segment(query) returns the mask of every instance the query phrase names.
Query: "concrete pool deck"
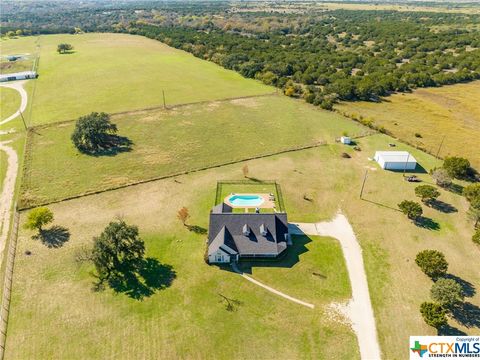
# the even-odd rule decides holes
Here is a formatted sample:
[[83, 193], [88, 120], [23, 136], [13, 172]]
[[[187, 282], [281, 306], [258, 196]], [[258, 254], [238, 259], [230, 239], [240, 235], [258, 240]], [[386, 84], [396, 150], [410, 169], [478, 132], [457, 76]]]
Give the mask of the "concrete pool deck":
[[[247, 209], [264, 208], [275, 208], [275, 199], [274, 195], [269, 194], [265, 193], [232, 193], [224, 198], [224, 203], [234, 208], [243, 208]], [[262, 198], [263, 202], [258, 205], [238, 205], [231, 202], [230, 200], [233, 196], [258, 197]], [[271, 199], [273, 195], [273, 200]]]

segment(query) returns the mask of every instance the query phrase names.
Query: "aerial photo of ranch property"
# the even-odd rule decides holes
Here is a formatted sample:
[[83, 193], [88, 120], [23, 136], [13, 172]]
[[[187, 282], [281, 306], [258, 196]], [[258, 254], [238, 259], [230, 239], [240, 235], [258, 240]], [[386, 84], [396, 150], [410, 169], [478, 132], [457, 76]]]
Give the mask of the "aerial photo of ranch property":
[[431, 0], [289, 1], [166, 1], [152, 0], [22, 1], [4, 0], [0, 8], [0, 359], [242, 359], [251, 360], [479, 358], [480, 352], [480, 7], [476, 1]]

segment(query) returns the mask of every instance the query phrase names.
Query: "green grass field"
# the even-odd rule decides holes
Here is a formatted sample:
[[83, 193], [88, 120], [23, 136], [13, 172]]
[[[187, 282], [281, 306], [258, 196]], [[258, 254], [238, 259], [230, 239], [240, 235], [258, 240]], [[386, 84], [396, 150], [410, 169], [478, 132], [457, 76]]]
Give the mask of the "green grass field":
[[[329, 309], [329, 302], [343, 302], [350, 293], [337, 243], [325, 238], [296, 238], [295, 251], [276, 266], [255, 266], [251, 270], [254, 277], [287, 293], [317, 305], [313, 312], [275, 296], [238, 278], [234, 273], [203, 265], [204, 236], [189, 232], [176, 218], [176, 212], [183, 206], [188, 207], [192, 216], [188, 224], [208, 228], [208, 212], [214, 200], [217, 180], [242, 179], [241, 163], [118, 190], [52, 205], [57, 224], [68, 228], [71, 234], [69, 241], [56, 250], [30, 238], [31, 233], [22, 229], [20, 234], [7, 346], [7, 358], [51, 357], [70, 358], [84, 357], [127, 358], [139, 353], [144, 357], [163, 358], [194, 357], [203, 358], [208, 356], [242, 358], [254, 353], [256, 358], [358, 358], [354, 337]], [[444, 252], [450, 264], [449, 272], [479, 288], [480, 284], [477, 262], [480, 251], [471, 241], [472, 225], [465, 218], [467, 203], [461, 196], [441, 190], [440, 200], [454, 207], [458, 212], [445, 213], [423, 206], [426, 215], [439, 229], [417, 227], [395, 208], [402, 199], [415, 199], [414, 184], [403, 181], [401, 173], [387, 172], [368, 160], [376, 150], [386, 150], [392, 139], [382, 134], [359, 139], [360, 153], [339, 144], [249, 161], [250, 176], [260, 179], [276, 179], [281, 185], [289, 220], [310, 222], [330, 219], [339, 208], [347, 215], [362, 245], [383, 356], [387, 359], [408, 357], [408, 336], [412, 334], [435, 335], [436, 331], [424, 324], [419, 312], [420, 303], [429, 299], [430, 280], [414, 264], [415, 253], [426, 248], [435, 248]], [[132, 300], [124, 294], [91, 293], [90, 265], [75, 265], [74, 257], [77, 250], [91, 241], [113, 217], [120, 216], [139, 226], [147, 241], [148, 255], [174, 267], [177, 277], [171, 286], [140, 302]], [[397, 142], [397, 148], [409, 150], [426, 170], [440, 164], [430, 156]], [[235, 313], [228, 313], [218, 293], [242, 302]], [[471, 335], [480, 335], [480, 327], [467, 327], [451, 318], [449, 325]], [[358, 196], [365, 169], [370, 169], [362, 201]], [[475, 308], [480, 306], [479, 293], [467, 299]], [[428, 174], [418, 174], [426, 183], [431, 180]], [[341, 158], [342, 151], [351, 154], [351, 159]], [[306, 192], [313, 201], [302, 199]], [[33, 252], [31, 256], [23, 255], [27, 249]], [[314, 276], [313, 272], [322, 274], [326, 278]]]
[[114, 156], [92, 156], [80, 154], [69, 140], [75, 123], [59, 124], [43, 128], [36, 128], [30, 135], [27, 153], [27, 168], [22, 199], [24, 205], [54, 200], [158, 177], [279, 151], [283, 149], [324, 141], [331, 143], [345, 131], [353, 135], [366, 131], [363, 127], [336, 114], [319, 110], [300, 102], [281, 96], [272, 96], [185, 106], [166, 111], [159, 110], [114, 116], [111, 120], [118, 125], [120, 135], [128, 137], [134, 143], [132, 151], [119, 153]]
[[2, 74], [6, 74], [25, 71], [29, 71], [32, 70], [34, 63], [35, 60], [33, 56], [28, 57], [30, 58], [20, 59], [19, 59], [15, 61], [8, 61], [0, 60], [0, 71]]
[[[361, 102], [344, 103], [335, 107], [340, 111], [361, 116], [373, 120], [376, 125], [383, 126], [395, 136], [425, 149], [434, 154], [438, 151], [444, 135], [445, 140], [440, 150], [440, 156], [454, 155], [467, 157], [475, 167], [480, 168], [480, 153], [478, 149], [477, 140], [480, 136], [480, 104], [478, 100], [480, 96], [480, 81], [470, 83], [453, 85], [437, 88], [419, 89], [410, 94], [396, 94], [387, 98], [383, 103]], [[414, 136], [417, 132], [421, 137]]]
[[6, 119], [16, 111], [17, 111], [20, 105], [20, 101], [21, 101], [19, 93], [15, 90], [1, 86], [0, 89], [0, 120]]
[[[162, 90], [165, 90], [166, 102], [169, 105], [270, 93], [275, 90], [253, 80], [247, 80], [237, 73], [223, 69], [212, 63], [198, 59], [187, 53], [169, 47], [157, 41], [138, 36], [122, 34], [84, 34], [80, 35], [48, 35], [39, 37], [40, 56], [33, 112], [33, 125], [73, 119], [93, 111], [115, 112], [163, 106]], [[25, 37], [2, 42], [2, 51], [7, 54], [35, 48], [36, 37]], [[57, 43], [67, 42], [74, 46], [74, 53], [61, 55], [56, 52]]]
[[[32, 238], [32, 233], [20, 227], [5, 358], [118, 359], [145, 358], [294, 359], [298, 358], [337, 359], [360, 358], [355, 337], [349, 326], [332, 310], [331, 303], [344, 303], [351, 294], [341, 251], [335, 239], [316, 237], [296, 237], [288, 255], [277, 263], [241, 264], [255, 278], [290, 295], [315, 304], [314, 310], [294, 304], [246, 281], [233, 272], [204, 264], [205, 234], [191, 232], [177, 218], [177, 211], [184, 206], [189, 208], [191, 229], [208, 230], [208, 214], [214, 201], [217, 180], [243, 179], [242, 167], [248, 163], [250, 178], [276, 180], [281, 186], [290, 222], [310, 222], [331, 219], [340, 208], [348, 217], [361, 243], [382, 351], [385, 359], [408, 358], [408, 341], [410, 334], [435, 335], [436, 331], [424, 324], [419, 312], [420, 303], [428, 300], [431, 282], [414, 263], [416, 252], [432, 247], [444, 252], [450, 264], [449, 272], [477, 289], [467, 299], [473, 311], [448, 320], [454, 330], [480, 336], [480, 305], [478, 261], [480, 250], [471, 240], [473, 224], [466, 219], [467, 201], [457, 194], [441, 190], [440, 198], [449, 212], [423, 206], [426, 226], [416, 226], [397, 210], [397, 204], [404, 199], [415, 200], [414, 185], [403, 180], [401, 173], [384, 171], [368, 159], [377, 150], [388, 150], [393, 141], [399, 150], [409, 150], [426, 171], [441, 164], [439, 160], [379, 133], [358, 139], [359, 152], [333, 141], [345, 131], [354, 136], [366, 132], [362, 126], [341, 116], [282, 96], [267, 96], [113, 115], [120, 134], [133, 140], [132, 151], [95, 157], [79, 154], [70, 142], [73, 122], [50, 124], [46, 123], [69, 119], [93, 110], [114, 112], [158, 105], [158, 92], [168, 84], [167, 102], [187, 102], [265, 93], [271, 89], [151, 40], [126, 35], [90, 34], [43, 36], [37, 41], [41, 44], [40, 78], [27, 84], [29, 95], [35, 92], [31, 118], [26, 110], [27, 123], [47, 125], [32, 129], [26, 153], [26, 171], [22, 191], [23, 204], [33, 204], [235, 160], [324, 140], [326, 145], [192, 173], [51, 205], [57, 225], [67, 228], [68, 235], [51, 232], [48, 241], [57, 248]], [[92, 291], [92, 265], [75, 260], [111, 220], [119, 216], [139, 227], [147, 247], [147, 256], [160, 261], [145, 274], [151, 279], [175, 276], [174, 281], [163, 289], [150, 288], [154, 293], [140, 301], [121, 293]], [[2, 51], [34, 53], [36, 37], [2, 41]], [[478, 113], [474, 94], [468, 106], [448, 105], [461, 115]], [[59, 41], [71, 42], [76, 48], [73, 54], [57, 55], [54, 48]], [[369, 170], [363, 200], [358, 197], [365, 171]], [[422, 118], [426, 104], [409, 107]], [[235, 301], [234, 311], [228, 311], [223, 296]], [[445, 113], [442, 130], [454, 133]], [[408, 114], [403, 111], [395, 127], [401, 127]], [[438, 138], [421, 130], [422, 141]], [[458, 144], [454, 150], [466, 149], [470, 138]], [[426, 183], [432, 183], [427, 172], [418, 175]], [[22, 129], [18, 118], [7, 127]], [[435, 121], [444, 110], [437, 110], [429, 121]], [[456, 86], [446, 89], [453, 99]], [[14, 144], [23, 152], [20, 136]], [[141, 76], [129, 70], [141, 68]], [[351, 159], [342, 158], [343, 151], [351, 155]], [[459, 91], [458, 99], [470, 96]], [[21, 213], [22, 224], [28, 213]]]
[[[206, 265], [203, 260], [204, 236], [189, 232], [172, 214], [180, 204], [187, 204], [195, 214], [190, 223], [205, 226], [214, 188], [201, 187], [198, 192], [191, 191], [189, 177], [184, 177], [189, 184], [177, 184], [171, 181], [157, 184], [157, 191], [148, 195], [152, 208], [147, 212], [128, 211], [134, 198], [127, 194], [119, 203], [120, 197], [97, 198], [77, 213], [77, 222], [72, 217], [73, 203], [63, 203], [53, 207], [57, 218], [56, 225], [68, 226], [71, 237], [61, 248], [49, 248], [30, 237], [31, 233], [22, 232], [19, 243], [7, 349], [8, 359], [39, 358], [64, 358], [73, 359], [96, 358], [108, 359], [149, 358], [173, 359], [182, 358], [211, 358], [222, 359], [267, 358], [290, 359], [295, 358], [354, 359], [359, 357], [355, 338], [349, 327], [330, 318], [327, 304], [346, 300], [350, 293], [346, 270], [338, 243], [332, 239], [295, 237], [299, 244], [289, 255], [291, 268], [279, 268], [258, 269], [258, 275], [264, 274], [263, 279], [277, 278], [277, 284], [281, 289], [306, 298], [317, 306], [314, 310], [286, 301], [248, 282], [235, 273]], [[171, 265], [176, 276], [171, 285], [140, 301], [132, 299], [123, 293], [114, 294], [111, 290], [92, 292], [91, 264], [76, 264], [74, 259], [77, 252], [91, 244], [91, 239], [118, 211], [125, 212], [126, 220], [139, 225], [147, 247], [147, 256], [156, 258], [164, 265]], [[221, 295], [235, 302], [235, 311], [228, 311]], [[311, 275], [312, 270], [320, 272], [327, 278], [321, 279]], [[23, 255], [26, 250], [32, 251], [32, 256]], [[97, 214], [98, 206], [105, 210]], [[205, 180], [205, 173], [197, 179]]]

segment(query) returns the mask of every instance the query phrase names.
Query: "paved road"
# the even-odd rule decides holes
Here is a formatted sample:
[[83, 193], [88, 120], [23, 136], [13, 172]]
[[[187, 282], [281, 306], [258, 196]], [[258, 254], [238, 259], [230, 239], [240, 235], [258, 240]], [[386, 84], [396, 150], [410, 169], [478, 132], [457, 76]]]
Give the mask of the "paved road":
[[339, 240], [345, 259], [352, 289], [352, 298], [347, 305], [342, 308], [344, 315], [348, 317], [357, 336], [360, 350], [361, 358], [371, 360], [381, 359], [381, 354], [378, 340], [374, 315], [369, 294], [368, 284], [363, 261], [362, 250], [358, 242], [353, 229], [347, 219], [343, 214], [339, 213], [331, 222], [307, 223], [291, 223], [289, 226], [291, 233], [296, 234], [316, 235], [333, 237]]

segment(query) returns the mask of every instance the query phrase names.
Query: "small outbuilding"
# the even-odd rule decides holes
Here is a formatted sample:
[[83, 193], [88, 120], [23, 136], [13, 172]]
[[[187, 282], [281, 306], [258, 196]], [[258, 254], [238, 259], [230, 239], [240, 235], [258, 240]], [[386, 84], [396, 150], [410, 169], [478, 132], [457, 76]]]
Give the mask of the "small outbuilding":
[[340, 139], [341, 143], [343, 144], [347, 144], [347, 145], [351, 144], [351, 138], [347, 136], [342, 136]]
[[17, 80], [33, 79], [37, 78], [37, 73], [34, 71], [23, 71], [25, 72], [21, 72], [6, 74], [0, 74], [0, 82], [14, 81]]
[[417, 162], [415, 158], [407, 151], [377, 151], [375, 154], [374, 159], [383, 169], [388, 170], [413, 170], [416, 168]]

